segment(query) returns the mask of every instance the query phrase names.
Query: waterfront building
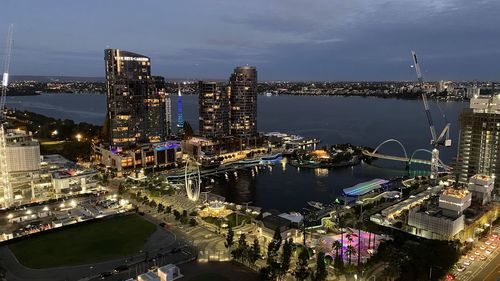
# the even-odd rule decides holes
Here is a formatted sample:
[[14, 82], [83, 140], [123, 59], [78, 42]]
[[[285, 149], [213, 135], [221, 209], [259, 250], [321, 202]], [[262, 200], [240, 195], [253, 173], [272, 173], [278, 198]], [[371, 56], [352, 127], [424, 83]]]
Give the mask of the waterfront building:
[[182, 158], [181, 144], [176, 141], [166, 141], [164, 142], [142, 144], [131, 147], [123, 148], [115, 147], [110, 148], [102, 144], [95, 144], [93, 147], [93, 153], [96, 161], [100, 164], [108, 168], [117, 173], [117, 176], [121, 176], [125, 170], [128, 170], [138, 168], [151, 168], [155, 167], [162, 168], [174, 167], [178, 159]]
[[228, 89], [230, 105], [230, 135], [237, 137], [251, 137], [257, 135], [257, 72], [256, 67], [248, 66], [239, 66], [241, 67], [236, 67], [230, 77]]
[[[457, 159], [456, 171], [459, 175], [459, 180], [464, 183], [468, 182], [469, 178], [477, 174], [481, 174], [496, 177], [500, 177], [500, 96], [497, 95], [492, 97], [486, 96], [479, 96], [471, 99], [469, 108], [463, 110], [460, 116], [460, 130], [459, 151]], [[494, 182], [494, 193], [498, 195], [500, 187], [499, 181]]]
[[107, 99], [107, 114], [104, 129], [106, 142], [113, 146], [126, 146], [138, 143], [143, 143], [163, 141], [168, 134], [168, 124], [170, 112], [167, 112], [168, 108], [166, 101], [168, 97], [165, 91], [165, 84], [162, 77], [151, 77], [151, 65], [150, 58], [142, 55], [117, 49], [105, 49], [105, 64]]
[[199, 81], [198, 85], [199, 113], [199, 135], [204, 137], [213, 138], [221, 138], [229, 135], [229, 108], [227, 91], [223, 90], [217, 82]]
[[494, 178], [490, 176], [486, 175], [482, 175], [478, 174], [471, 177], [468, 184], [468, 189], [472, 194], [472, 200], [482, 205], [484, 205], [491, 201], [491, 194], [493, 190], [494, 184]]
[[182, 101], [182, 96], [180, 88], [180, 84], [178, 90], [177, 110], [178, 114], [177, 115], [177, 131], [178, 133], [182, 133], [184, 128], [183, 108]]

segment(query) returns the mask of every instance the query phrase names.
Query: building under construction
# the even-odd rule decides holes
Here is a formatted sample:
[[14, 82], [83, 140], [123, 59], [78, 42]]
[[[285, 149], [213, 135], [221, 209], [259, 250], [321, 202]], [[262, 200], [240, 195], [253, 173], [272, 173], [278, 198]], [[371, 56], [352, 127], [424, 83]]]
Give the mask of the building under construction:
[[[491, 97], [485, 96], [478, 96], [470, 100], [470, 107], [463, 110], [460, 116], [460, 140], [456, 171], [459, 175], [459, 180], [466, 183], [470, 177], [476, 174], [482, 174], [496, 177], [500, 177], [500, 96], [495, 96]], [[495, 182], [494, 194], [499, 194], [500, 190], [500, 181]]]

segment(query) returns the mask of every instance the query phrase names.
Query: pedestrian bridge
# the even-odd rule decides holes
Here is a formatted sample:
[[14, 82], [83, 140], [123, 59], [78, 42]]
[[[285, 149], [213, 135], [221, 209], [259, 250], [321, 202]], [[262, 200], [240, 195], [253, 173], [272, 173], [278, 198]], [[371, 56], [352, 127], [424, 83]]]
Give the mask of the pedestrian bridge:
[[[403, 144], [399, 141], [395, 139], [388, 139], [380, 144], [371, 152], [367, 150], [362, 151], [363, 155], [375, 158], [389, 160], [394, 161], [405, 162], [408, 166], [412, 164], [418, 164], [431, 165], [431, 160], [415, 158], [416, 153], [424, 152], [429, 154], [433, 154], [430, 150], [424, 149], [418, 149], [413, 152], [409, 158], [407, 152], [407, 151]], [[388, 143], [396, 143], [400, 146], [402, 150], [404, 155], [400, 156], [390, 155], [377, 152], [381, 147]], [[451, 167], [445, 164], [439, 159], [439, 167], [445, 170], [451, 170]]]

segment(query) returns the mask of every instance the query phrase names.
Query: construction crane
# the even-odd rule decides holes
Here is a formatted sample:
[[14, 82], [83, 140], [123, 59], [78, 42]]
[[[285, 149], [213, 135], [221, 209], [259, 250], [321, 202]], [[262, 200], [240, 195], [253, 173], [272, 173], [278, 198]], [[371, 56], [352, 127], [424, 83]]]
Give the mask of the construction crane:
[[3, 193], [3, 206], [7, 207], [11, 205], [13, 201], [13, 196], [8, 170], [7, 164], [6, 147], [5, 124], [6, 120], [5, 115], [5, 107], [6, 95], [8, 86], [9, 74], [10, 61], [12, 49], [13, 35], [13, 25], [11, 24], [8, 29], [4, 60], [3, 69], [2, 82], [1, 87], [2, 85], [0, 100], [0, 178], [1, 176], [0, 182]]
[[431, 140], [430, 142], [433, 147], [432, 153], [431, 166], [431, 179], [437, 179], [440, 159], [439, 158], [439, 147], [442, 146], [448, 147], [451, 146], [451, 140], [449, 136], [450, 124], [446, 118], [446, 117], [443, 113], [443, 118], [445, 119], [446, 125], [438, 136], [435, 128], [427, 99], [427, 95], [423, 89], [423, 79], [421, 71], [419, 62], [416, 55], [415, 51], [411, 51], [413, 62], [416, 73], [419, 86], [422, 91], [422, 98], [424, 105], [425, 112], [427, 117], [431, 135]]

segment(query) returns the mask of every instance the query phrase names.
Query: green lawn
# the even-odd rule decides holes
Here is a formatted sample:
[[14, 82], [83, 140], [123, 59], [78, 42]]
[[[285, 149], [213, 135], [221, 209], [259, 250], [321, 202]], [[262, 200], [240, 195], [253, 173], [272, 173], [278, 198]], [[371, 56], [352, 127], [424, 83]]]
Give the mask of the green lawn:
[[191, 278], [186, 281], [229, 281], [229, 279], [221, 275], [214, 273], [204, 273], [206, 274], [201, 274]]
[[143, 246], [148, 237], [156, 230], [156, 226], [137, 215], [130, 215], [91, 223], [52, 233], [43, 234], [39, 236], [20, 241], [9, 246], [12, 251], [21, 263], [26, 266], [32, 268], [43, 268], [85, 264], [90, 264], [132, 254], [138, 252]]

